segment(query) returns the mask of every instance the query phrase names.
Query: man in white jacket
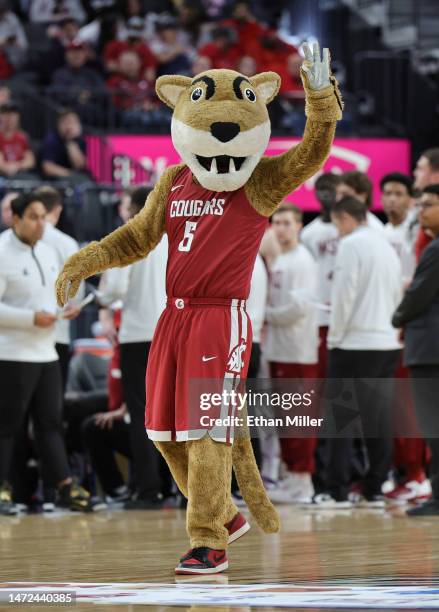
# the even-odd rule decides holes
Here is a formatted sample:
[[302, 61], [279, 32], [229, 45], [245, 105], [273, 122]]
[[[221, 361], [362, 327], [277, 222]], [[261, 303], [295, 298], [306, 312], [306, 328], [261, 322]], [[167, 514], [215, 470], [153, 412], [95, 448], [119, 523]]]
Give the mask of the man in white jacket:
[[[331, 301], [332, 306], [328, 336], [329, 364], [329, 379], [349, 379], [348, 383], [355, 390], [352, 408], [359, 411], [369, 458], [369, 469], [363, 481], [363, 503], [370, 506], [383, 507], [385, 503], [381, 497], [381, 488], [391, 464], [392, 452], [392, 442], [388, 434], [387, 413], [391, 409], [383, 399], [383, 385], [373, 383], [362, 385], [359, 379], [371, 379], [390, 378], [394, 376], [401, 348], [396, 331], [391, 324], [392, 315], [401, 298], [401, 266], [398, 256], [383, 234], [366, 225], [366, 206], [353, 197], [344, 197], [333, 206], [331, 217], [341, 236], [336, 262]], [[328, 453], [327, 484], [329, 493], [336, 502], [347, 505], [351, 471], [349, 452], [352, 442], [350, 437], [328, 439]]]
[[340, 176], [340, 181], [337, 186], [337, 201], [346, 196], [355, 198], [365, 204], [366, 208], [366, 225], [378, 231], [383, 231], [384, 225], [380, 219], [373, 213], [370, 210], [373, 205], [373, 185], [370, 179], [365, 173], [356, 170], [346, 172]]
[[[36, 192], [36, 194], [45, 207], [47, 212], [45, 228], [42, 241], [50, 246], [55, 250], [59, 267], [61, 269], [68, 258], [79, 250], [79, 246], [76, 240], [56, 227], [59, 221], [63, 208], [62, 198], [60, 192], [56, 189], [50, 186], [42, 186]], [[59, 357], [64, 390], [67, 381], [68, 367], [70, 359], [70, 321], [76, 318], [80, 313], [80, 309], [76, 304], [80, 301], [84, 293], [84, 285], [82, 285], [74, 300], [68, 303], [63, 311], [63, 316], [56, 322], [56, 349]]]
[[336, 189], [341, 180], [339, 175], [328, 172], [319, 176], [315, 184], [315, 195], [321, 207], [321, 213], [300, 231], [300, 240], [312, 254], [317, 264], [318, 275], [317, 294], [316, 298], [321, 306], [316, 314], [319, 326], [319, 367], [318, 376], [321, 380], [327, 376], [327, 335], [329, 323], [329, 313], [333, 275], [339, 240], [338, 230], [331, 221], [330, 210], [336, 199]]
[[44, 232], [46, 212], [45, 207], [35, 194], [18, 196], [12, 203], [13, 229], [0, 244], [0, 378], [2, 385], [0, 397], [0, 514], [15, 514], [16, 510], [12, 502], [9, 481], [14, 448], [14, 438], [21, 428], [28, 410], [32, 419], [37, 446], [44, 468], [50, 476], [52, 482], [58, 489], [60, 505], [84, 511], [96, 509], [96, 505], [87, 492], [72, 482], [62, 431], [62, 390], [58, 356], [55, 349], [55, 323], [57, 319], [57, 309], [54, 291], [54, 285], [59, 269], [54, 250], [41, 241]]
[[[318, 378], [318, 324], [313, 302], [316, 298], [317, 282], [317, 266], [312, 256], [306, 247], [299, 243], [299, 234], [302, 224], [302, 212], [296, 207], [285, 203], [279, 207], [273, 216], [272, 225], [282, 251], [280, 256], [275, 260], [271, 272], [269, 292], [269, 303], [266, 309], [267, 335], [264, 350], [265, 356], [270, 363], [271, 376], [275, 378], [314, 379]], [[288, 473], [283, 488], [286, 493], [272, 491], [270, 494], [273, 501], [300, 501], [312, 497], [313, 491], [311, 476], [314, 470], [315, 437], [291, 438], [281, 438], [282, 458], [287, 465]]]
[[[119, 339], [121, 355], [121, 367], [124, 396], [130, 418], [130, 436], [132, 459], [134, 465], [138, 487], [137, 498], [127, 501], [125, 505], [126, 509], [152, 509], [160, 507], [163, 484], [161, 474], [168, 473], [167, 467], [154, 445], [145, 434], [144, 418], [145, 412], [145, 377], [149, 351], [157, 322], [166, 304], [166, 293], [165, 286], [167, 255], [167, 239], [165, 235], [159, 244], [147, 258], [124, 268], [114, 268], [106, 271], [101, 282], [101, 304], [110, 305], [120, 299], [123, 304]], [[132, 217], [139, 212], [145, 203], [150, 189], [140, 187], [131, 194], [130, 213]]]

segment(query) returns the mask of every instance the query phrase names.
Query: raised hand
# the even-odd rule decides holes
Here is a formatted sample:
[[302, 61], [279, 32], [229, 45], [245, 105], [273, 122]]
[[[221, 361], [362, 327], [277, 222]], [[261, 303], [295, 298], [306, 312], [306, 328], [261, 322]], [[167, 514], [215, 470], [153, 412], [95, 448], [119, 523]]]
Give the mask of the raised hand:
[[330, 57], [328, 48], [324, 48], [322, 59], [320, 57], [320, 48], [317, 42], [313, 44], [313, 49], [306, 43], [303, 44], [302, 48], [305, 58], [301, 68], [305, 72], [310, 87], [315, 90], [320, 90], [330, 86]]

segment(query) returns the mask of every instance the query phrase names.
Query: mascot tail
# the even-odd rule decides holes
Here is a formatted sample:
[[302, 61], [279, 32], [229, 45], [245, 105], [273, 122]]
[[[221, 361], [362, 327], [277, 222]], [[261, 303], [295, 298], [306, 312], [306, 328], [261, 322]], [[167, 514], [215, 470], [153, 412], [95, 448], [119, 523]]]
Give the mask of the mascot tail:
[[246, 437], [236, 437], [233, 443], [233, 467], [241, 493], [253, 517], [265, 533], [275, 533], [279, 531], [280, 527], [280, 519], [277, 511], [269, 499], [266, 492], [257, 466], [251, 443], [250, 438]]

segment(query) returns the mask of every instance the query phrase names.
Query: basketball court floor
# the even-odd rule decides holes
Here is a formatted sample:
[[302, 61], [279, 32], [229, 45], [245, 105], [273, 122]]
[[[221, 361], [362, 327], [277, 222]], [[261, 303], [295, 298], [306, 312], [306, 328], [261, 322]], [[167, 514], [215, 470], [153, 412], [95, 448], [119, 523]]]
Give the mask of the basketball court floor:
[[24, 598], [41, 591], [55, 593], [67, 591], [76, 593], [76, 604], [69, 605], [39, 604], [41, 610], [76, 610], [135, 611], [147, 605], [149, 610], [171, 610], [175, 605], [190, 610], [214, 610], [247, 611], [261, 607], [272, 609], [354, 610], [367, 608], [392, 610], [439, 609], [439, 518], [406, 518], [402, 510], [312, 510], [281, 506], [282, 532], [273, 536], [264, 535], [255, 524], [247, 534], [229, 547], [229, 570], [223, 574], [207, 577], [175, 576], [174, 568], [180, 555], [189, 548], [186, 536], [184, 511], [176, 509], [138, 512], [111, 510], [89, 515], [67, 513], [42, 516], [0, 517], [0, 609], [30, 610], [35, 604], [6, 602], [11, 595], [25, 591]]

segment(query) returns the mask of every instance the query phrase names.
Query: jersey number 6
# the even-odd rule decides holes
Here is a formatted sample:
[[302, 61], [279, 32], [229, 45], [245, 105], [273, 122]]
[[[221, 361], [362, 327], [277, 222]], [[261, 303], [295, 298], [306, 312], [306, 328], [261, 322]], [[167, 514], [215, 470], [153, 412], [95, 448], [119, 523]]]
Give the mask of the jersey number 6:
[[178, 249], [180, 251], [186, 252], [190, 251], [195, 231], [197, 226], [197, 222], [186, 221], [184, 234], [183, 238], [179, 244]]

